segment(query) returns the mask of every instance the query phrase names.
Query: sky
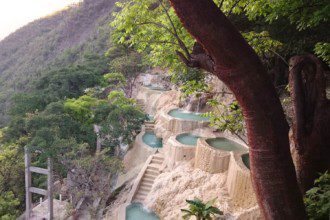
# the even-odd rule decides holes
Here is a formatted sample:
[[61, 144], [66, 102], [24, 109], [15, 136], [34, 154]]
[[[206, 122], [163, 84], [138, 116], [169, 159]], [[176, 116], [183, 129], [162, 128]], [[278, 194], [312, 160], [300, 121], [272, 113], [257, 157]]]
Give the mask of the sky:
[[0, 40], [1, 40], [19, 28], [25, 25], [30, 22], [42, 17], [44, 17], [57, 11], [60, 10], [73, 3], [79, 2], [81, 0], [0, 0]]

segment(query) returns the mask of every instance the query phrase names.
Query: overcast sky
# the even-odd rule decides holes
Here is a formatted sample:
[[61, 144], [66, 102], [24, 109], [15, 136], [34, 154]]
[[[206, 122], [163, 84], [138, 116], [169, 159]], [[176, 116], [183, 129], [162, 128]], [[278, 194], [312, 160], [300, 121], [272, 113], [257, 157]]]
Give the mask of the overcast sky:
[[32, 21], [39, 18], [44, 17], [57, 11], [62, 9], [71, 4], [81, 0], [0, 0], [0, 40], [7, 36], [19, 28]]

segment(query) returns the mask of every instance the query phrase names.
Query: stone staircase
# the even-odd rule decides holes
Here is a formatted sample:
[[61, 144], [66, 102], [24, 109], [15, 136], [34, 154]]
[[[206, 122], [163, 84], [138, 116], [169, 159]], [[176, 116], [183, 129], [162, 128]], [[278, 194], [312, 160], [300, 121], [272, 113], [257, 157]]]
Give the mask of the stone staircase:
[[[155, 121], [153, 120], [147, 120], [147, 122], [146, 120], [144, 124], [145, 126], [145, 131], [150, 132], [154, 131], [155, 123]], [[146, 107], [144, 101], [141, 99], [137, 99], [136, 102], [137, 102], [137, 106], [142, 110], [145, 111]]]
[[151, 190], [153, 185], [154, 181], [160, 173], [164, 160], [164, 157], [162, 153], [158, 153], [154, 155], [153, 155], [151, 160], [146, 169], [141, 179], [140, 183], [136, 192], [132, 199], [133, 202], [138, 202], [143, 203], [145, 199]]
[[154, 131], [155, 126], [155, 122], [153, 121], [145, 121], [144, 125], [145, 123], [145, 131], [148, 132]]
[[143, 111], [145, 111], [146, 107], [144, 101], [141, 99], [136, 99], [137, 106]]

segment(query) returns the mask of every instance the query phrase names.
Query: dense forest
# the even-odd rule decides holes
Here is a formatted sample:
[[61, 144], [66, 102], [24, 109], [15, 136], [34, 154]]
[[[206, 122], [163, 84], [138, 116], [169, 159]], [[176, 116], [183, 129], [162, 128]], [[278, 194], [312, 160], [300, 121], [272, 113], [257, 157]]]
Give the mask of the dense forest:
[[[37, 20], [18, 30], [0, 42], [0, 219], [15, 219], [24, 212], [24, 147], [33, 152], [34, 166], [46, 167], [46, 158], [53, 158], [55, 179], [61, 181], [68, 177], [75, 183], [69, 190], [75, 195], [71, 200], [74, 211], [82, 202], [96, 219], [101, 219], [113, 193], [111, 182], [123, 168], [121, 146], [132, 144], [147, 116], [132, 97], [135, 80], [139, 74], [151, 67], [159, 67], [170, 71], [171, 81], [182, 94], [182, 99], [192, 96], [199, 98], [204, 93], [210, 93], [212, 88], [208, 84], [208, 76], [213, 75], [225, 83], [237, 100], [226, 106], [214, 98], [208, 99], [208, 104], [213, 111], [203, 114], [210, 119], [210, 125], [218, 131], [228, 131], [236, 135], [250, 146], [252, 180], [260, 209], [265, 219], [327, 219], [330, 212], [329, 171], [330, 138], [329, 77], [330, 53], [330, 5], [328, 1], [214, 0], [203, 0], [193, 3], [188, 0], [125, 0], [117, 2], [113, 0], [87, 0], [48, 17]], [[38, 176], [33, 179], [33, 184], [44, 188], [45, 178]], [[296, 158], [292, 159], [290, 152], [290, 143], [296, 151]], [[98, 139], [102, 139], [101, 147], [96, 144]], [[95, 132], [95, 127], [101, 127], [100, 132]], [[291, 127], [292, 132], [290, 140], [288, 135]]]
[[[121, 165], [115, 148], [120, 144], [127, 144], [132, 142], [134, 135], [139, 129], [146, 116], [135, 105], [128, 95], [130, 91], [129, 79], [144, 68], [139, 54], [124, 46], [116, 46], [109, 40], [111, 29], [110, 24], [114, 2], [109, 1], [86, 1], [52, 16], [35, 21], [22, 28], [5, 39], [0, 43], [1, 59], [1, 127], [1, 136], [0, 219], [15, 219], [24, 209], [25, 204], [24, 179], [24, 147], [40, 152], [33, 156], [35, 165], [43, 167], [46, 162], [45, 158], [50, 157], [55, 159], [54, 163], [56, 180], [61, 179], [69, 175], [68, 170], [75, 168], [88, 175], [98, 175], [86, 169], [85, 165], [94, 166], [102, 172], [108, 172], [112, 169], [114, 174], [118, 172]], [[104, 137], [102, 150], [96, 148], [96, 141], [97, 135], [92, 127], [95, 123], [103, 127], [98, 135]], [[44, 178], [37, 176], [33, 181], [36, 186], [44, 187]], [[107, 184], [99, 187], [99, 191], [103, 193], [108, 183], [104, 180]], [[114, 127], [109, 126], [115, 118], [118, 124]], [[79, 164], [84, 161], [84, 168]], [[80, 198], [74, 198], [77, 203]], [[97, 152], [97, 158], [93, 156]], [[124, 78], [122, 83], [118, 84]]]
[[108, 24], [111, 20], [111, 12], [115, 1], [86, 1], [78, 5], [74, 6], [67, 10], [59, 12], [51, 16], [34, 21], [18, 30], [0, 42], [0, 100], [1, 105], [0, 114], [0, 125], [4, 126], [7, 121], [6, 113], [10, 105], [10, 98], [16, 93], [30, 90], [34, 81], [47, 72], [57, 68], [71, 65], [82, 61], [84, 55], [88, 53], [95, 55], [103, 55], [107, 49], [107, 45], [109, 38], [110, 28]]

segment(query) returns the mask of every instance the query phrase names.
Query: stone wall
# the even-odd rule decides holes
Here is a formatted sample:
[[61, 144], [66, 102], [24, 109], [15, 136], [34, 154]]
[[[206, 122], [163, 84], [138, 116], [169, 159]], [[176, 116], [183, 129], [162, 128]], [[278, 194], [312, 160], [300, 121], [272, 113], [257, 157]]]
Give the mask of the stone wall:
[[125, 166], [125, 170], [128, 170], [133, 169], [137, 166], [146, 161], [148, 157], [156, 152], [156, 149], [153, 148], [149, 146], [143, 142], [142, 137], [143, 136], [145, 132], [143, 131], [139, 134], [138, 134], [136, 138], [132, 148], [129, 150], [125, 156], [123, 161]]
[[242, 160], [242, 156], [244, 153], [235, 154], [231, 151], [228, 173], [226, 183], [227, 189], [228, 187], [228, 192], [234, 204], [239, 207], [246, 208], [254, 207], [257, 203], [254, 193], [251, 180], [250, 171], [245, 165]]
[[207, 144], [206, 139], [202, 138], [199, 138], [197, 142], [196, 154], [195, 159], [195, 168], [198, 169], [211, 173], [220, 173], [224, 172], [228, 170], [228, 168], [230, 157], [230, 152], [226, 151], [219, 150], [212, 147]]
[[196, 147], [183, 144], [176, 140], [176, 137], [181, 134], [177, 134], [179, 135], [174, 135], [170, 137], [164, 146], [164, 152], [168, 167], [174, 167], [176, 163], [180, 162], [181, 161], [187, 161], [191, 160], [195, 158]]
[[199, 121], [187, 120], [176, 118], [173, 117], [168, 114], [168, 112], [176, 108], [171, 108], [173, 109], [166, 109], [165, 111], [161, 111], [157, 118], [157, 123], [161, 123], [163, 129], [171, 133], [171, 134], [175, 134], [180, 133], [192, 131], [196, 129], [204, 128], [208, 128], [209, 122], [205, 121]]
[[150, 115], [154, 115], [156, 114], [156, 110], [158, 103], [161, 99], [160, 100], [161, 95], [167, 91], [154, 90], [144, 86], [140, 86], [137, 94], [135, 98], [138, 100], [142, 100], [144, 105], [145, 105], [145, 112]]

